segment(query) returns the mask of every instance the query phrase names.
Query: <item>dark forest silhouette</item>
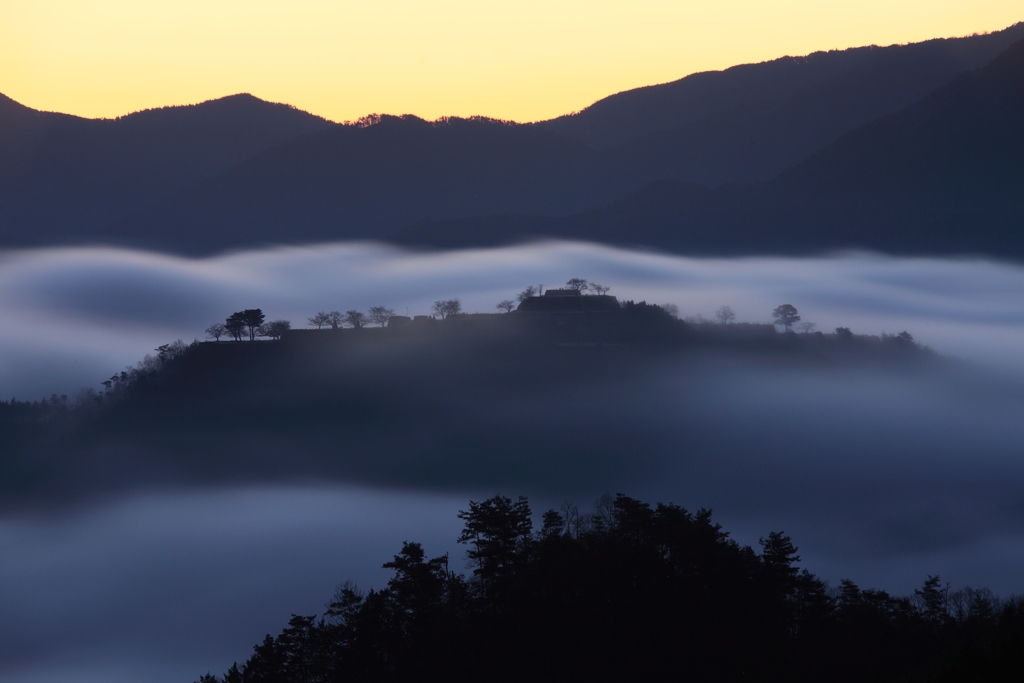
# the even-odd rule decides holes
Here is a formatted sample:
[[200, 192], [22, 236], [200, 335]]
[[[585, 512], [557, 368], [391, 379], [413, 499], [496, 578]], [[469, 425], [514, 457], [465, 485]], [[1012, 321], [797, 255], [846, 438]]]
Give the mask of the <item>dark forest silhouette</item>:
[[455, 681], [606, 681], [683, 679], [705, 681], [1017, 681], [1024, 664], [1024, 598], [1000, 599], [983, 589], [952, 590], [937, 576], [928, 576], [912, 596], [898, 596], [843, 580], [833, 588], [799, 565], [798, 549], [783, 531], [761, 537], [759, 550], [734, 542], [705, 508], [693, 513], [675, 504], [650, 504], [619, 494], [602, 498], [590, 514], [569, 503], [544, 513], [537, 531], [527, 499], [498, 496], [470, 504], [458, 516], [466, 523], [457, 541], [467, 547], [468, 577], [452, 568], [459, 564], [446, 555], [430, 558], [420, 544], [408, 541], [385, 567], [395, 572], [385, 588], [363, 591], [351, 583], [341, 583], [323, 615], [294, 615], [278, 637], [267, 636], [243, 665], [234, 664], [222, 678], [206, 674], [199, 683], [374, 681], [407, 681], [426, 677]]

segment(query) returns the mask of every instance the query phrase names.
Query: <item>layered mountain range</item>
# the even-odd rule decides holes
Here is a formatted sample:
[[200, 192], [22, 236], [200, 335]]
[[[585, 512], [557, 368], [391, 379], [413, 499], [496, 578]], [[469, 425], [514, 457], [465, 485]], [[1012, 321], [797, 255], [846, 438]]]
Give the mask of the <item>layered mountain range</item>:
[[1012, 258], [1024, 257], [1024, 23], [997, 33], [899, 46], [853, 48], [692, 75], [672, 83], [618, 93], [574, 114], [530, 125], [480, 118], [425, 121], [416, 117], [375, 115], [353, 123], [336, 124], [289, 107], [239, 95], [195, 105], [144, 111], [108, 121], [34, 111], [0, 95], [0, 247], [98, 243], [134, 245], [185, 253], [204, 253], [258, 245], [365, 239], [447, 248], [506, 243], [541, 237], [572, 238], [693, 253], [800, 253], [850, 247], [909, 253], [981, 253]]

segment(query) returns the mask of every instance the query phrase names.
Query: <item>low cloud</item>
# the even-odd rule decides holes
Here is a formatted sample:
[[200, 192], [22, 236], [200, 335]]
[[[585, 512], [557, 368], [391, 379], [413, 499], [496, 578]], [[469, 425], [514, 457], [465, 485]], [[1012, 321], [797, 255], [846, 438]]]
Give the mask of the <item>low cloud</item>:
[[[8, 252], [0, 261], [0, 396], [31, 398], [91, 386], [165, 342], [202, 336], [202, 329], [238, 309], [256, 307], [299, 326], [316, 311], [385, 305], [423, 315], [436, 299], [460, 297], [467, 310], [488, 312], [528, 284], [554, 286], [580, 276], [611, 286], [618, 298], [676, 303], [682, 315], [711, 315], [727, 303], [741, 321], [766, 322], [774, 306], [789, 302], [824, 332], [843, 325], [863, 335], [906, 330], [939, 352], [966, 360], [923, 368], [861, 365], [828, 366], [716, 354], [632, 358], [622, 367], [570, 363], [539, 370], [511, 361], [495, 368], [401, 350], [338, 361], [334, 366], [289, 367], [272, 395], [240, 391], [232, 400], [239, 413], [222, 412], [220, 396], [194, 410], [224, 418], [206, 431], [94, 443], [83, 450], [54, 453], [29, 505], [8, 504], [0, 525], [0, 603], [8, 616], [0, 680], [139, 680], [139, 671], [164, 671], [145, 680], [180, 680], [225, 668], [293, 612], [316, 612], [345, 577], [380, 585], [380, 565], [407, 540], [424, 541], [428, 552], [458, 555], [456, 511], [471, 497], [529, 494], [537, 512], [571, 498], [584, 507], [604, 491], [707, 508], [744, 544], [778, 528], [792, 534], [810, 571], [907, 593], [930, 573], [1006, 594], [1024, 591], [1018, 575], [1024, 538], [1024, 469], [1019, 456], [1024, 437], [1024, 268], [981, 260], [896, 259], [860, 253], [813, 259], [692, 259], [569, 243], [430, 255], [356, 243], [247, 252], [200, 260], [108, 249]], [[167, 642], [189, 655], [167, 660]], [[60, 506], [72, 489], [80, 498], [71, 508]]]
[[62, 249], [7, 252], [0, 258], [0, 356], [20, 359], [0, 369], [0, 395], [24, 398], [72, 392], [84, 384], [92, 386], [169, 340], [203, 338], [205, 327], [242, 308], [261, 307], [271, 319], [287, 319], [300, 328], [318, 310], [366, 309], [376, 304], [394, 307], [399, 313], [427, 314], [436, 299], [460, 297], [467, 311], [494, 312], [497, 301], [510, 298], [528, 284], [558, 287], [570, 277], [584, 277], [610, 286], [618, 298], [679, 305], [681, 315], [712, 315], [720, 305], [731, 305], [739, 321], [766, 322], [775, 305], [791, 303], [823, 332], [841, 325], [865, 334], [906, 330], [942, 352], [1024, 369], [1018, 349], [1024, 328], [1024, 270], [1016, 266], [981, 260], [903, 259], [859, 253], [812, 259], [695, 259], [575, 243], [553, 243], [498, 249], [435, 253], [408, 252], [372, 244], [336, 244], [242, 252], [202, 260], [117, 249]]

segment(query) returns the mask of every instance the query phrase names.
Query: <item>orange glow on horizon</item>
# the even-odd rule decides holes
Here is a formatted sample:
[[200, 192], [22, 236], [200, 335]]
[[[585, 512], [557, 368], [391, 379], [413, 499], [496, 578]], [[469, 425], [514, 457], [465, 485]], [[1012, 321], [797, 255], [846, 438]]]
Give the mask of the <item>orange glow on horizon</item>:
[[886, 45], [1000, 30], [1024, 18], [1019, 0], [965, 3], [946, 0], [840, 0], [730, 1], [711, 5], [662, 0], [598, 2], [524, 0], [514, 6], [455, 0], [427, 4], [405, 0], [359, 3], [330, 0], [176, 0], [12, 0], [0, 6], [0, 92], [32, 108], [95, 117], [112, 117], [146, 108], [198, 102], [240, 92], [291, 105], [340, 122], [372, 113], [411, 113], [430, 119], [445, 115], [484, 115], [521, 121], [539, 120], [582, 109], [600, 98], [627, 89], [675, 80], [691, 73], [810, 52], [873, 44]]

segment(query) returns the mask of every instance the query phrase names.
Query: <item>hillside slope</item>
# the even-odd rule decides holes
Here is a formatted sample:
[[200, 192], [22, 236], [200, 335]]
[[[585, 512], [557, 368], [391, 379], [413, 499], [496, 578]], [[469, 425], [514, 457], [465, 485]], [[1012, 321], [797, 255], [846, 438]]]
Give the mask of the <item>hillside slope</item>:
[[60, 241], [94, 237], [108, 222], [158, 198], [227, 169], [282, 142], [321, 130], [334, 124], [288, 106], [265, 102], [249, 95], [236, 95], [199, 104], [142, 111], [115, 119], [92, 119], [35, 111], [0, 95], [0, 232], [0, 239], [7, 244]]
[[397, 234], [398, 242], [448, 247], [509, 242], [536, 236], [581, 239], [699, 253], [799, 253], [852, 247], [904, 253], [984, 253], [1001, 257], [1024, 258], [1024, 133], [1019, 122], [1024, 120], [1024, 41], [1020, 41], [980, 70], [961, 76], [918, 103], [847, 134], [797, 166], [758, 186], [711, 189], [675, 182], [661, 181], [606, 207], [562, 218], [505, 215], [445, 223], [421, 224]]

